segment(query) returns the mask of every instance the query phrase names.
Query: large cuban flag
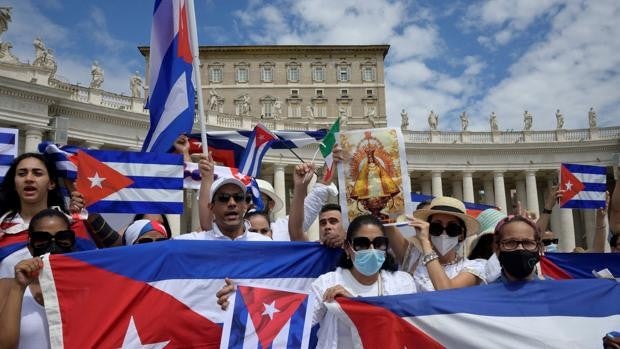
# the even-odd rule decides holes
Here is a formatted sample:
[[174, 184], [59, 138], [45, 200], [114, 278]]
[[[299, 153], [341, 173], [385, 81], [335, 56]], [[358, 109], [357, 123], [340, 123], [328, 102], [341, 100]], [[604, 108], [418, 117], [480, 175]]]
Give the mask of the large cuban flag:
[[192, 54], [191, 50], [186, 0], [156, 0], [154, 5], [149, 58], [149, 95], [147, 104], [150, 114], [150, 127], [145, 139], [142, 151], [166, 153], [180, 134], [191, 132], [194, 120], [194, 109], [195, 91], [192, 80]]
[[459, 289], [394, 296], [349, 299], [341, 298], [328, 305], [328, 311], [334, 311], [340, 319], [354, 327], [354, 348], [561, 348], [601, 348], [604, 334], [620, 329], [620, 283], [610, 280], [588, 279], [590, 280], [536, 281], [506, 285], [502, 283]]
[[593, 209], [605, 207], [606, 203], [606, 193], [607, 187], [606, 182], [607, 172], [607, 168], [603, 166], [598, 166], [562, 163], [560, 171], [560, 189], [564, 190], [560, 203], [561, 208], [572, 208]]
[[63, 255], [53, 255], [46, 258], [40, 279], [44, 295], [52, 348], [79, 348], [162, 347], [166, 345], [171, 348], [219, 348], [225, 312], [220, 309], [215, 294], [225, 285], [224, 278], [232, 278], [235, 283], [252, 283], [301, 291], [310, 289], [310, 285], [317, 276], [334, 269], [341, 251], [323, 247], [317, 243], [198, 241], [171, 240], [163, 242], [100, 250], [95, 253], [82, 252]]
[[620, 254], [616, 253], [545, 253], [540, 262], [541, 272], [547, 278], [560, 280], [565, 279], [571, 279], [592, 278], [597, 277], [597, 273], [607, 269], [612, 276], [620, 281]]
[[18, 143], [18, 129], [0, 128], [0, 184], [3, 182], [5, 174], [13, 161], [17, 155]]

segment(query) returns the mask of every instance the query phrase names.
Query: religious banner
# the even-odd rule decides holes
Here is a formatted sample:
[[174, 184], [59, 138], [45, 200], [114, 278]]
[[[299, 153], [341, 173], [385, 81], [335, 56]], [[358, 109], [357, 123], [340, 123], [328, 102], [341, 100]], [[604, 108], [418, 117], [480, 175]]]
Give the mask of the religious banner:
[[410, 181], [407, 171], [404, 141], [401, 131], [395, 128], [381, 128], [383, 129], [359, 130], [340, 132], [338, 136], [344, 160], [338, 164], [339, 187], [345, 189], [340, 191], [340, 202], [342, 209], [343, 225], [347, 226], [355, 217], [366, 214], [371, 214], [381, 219], [384, 224], [392, 224], [405, 221], [405, 214], [413, 212], [410, 194]]

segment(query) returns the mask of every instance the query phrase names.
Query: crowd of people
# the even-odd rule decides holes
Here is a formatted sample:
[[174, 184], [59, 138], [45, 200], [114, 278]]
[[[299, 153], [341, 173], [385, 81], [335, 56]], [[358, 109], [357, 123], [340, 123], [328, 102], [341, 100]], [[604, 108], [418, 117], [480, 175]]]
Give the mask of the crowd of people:
[[[439, 197], [419, 205], [409, 218], [409, 226], [417, 231], [414, 237], [404, 236], [398, 227], [384, 224], [377, 216], [360, 215], [343, 227], [343, 211], [339, 205], [327, 202], [329, 195], [334, 193], [330, 178], [321, 179], [307, 192], [315, 169], [313, 164], [303, 163], [296, 166], [293, 175], [294, 186], [289, 216], [273, 220], [273, 212], [282, 208], [282, 202], [268, 182], [258, 181], [263, 203], [261, 211], [256, 208], [245, 184], [236, 178], [214, 178], [214, 162], [210, 154], [201, 155], [199, 161], [201, 184], [199, 199], [200, 231], [174, 235], [165, 215], [151, 212], [137, 215], [127, 227], [116, 232], [100, 214], [84, 215], [85, 202], [81, 193], [72, 190], [70, 204], [67, 208], [60, 192], [61, 181], [53, 164], [41, 154], [27, 153], [15, 158], [0, 188], [0, 242], [14, 242], [14, 249], [0, 256], [0, 348], [44, 348], [50, 345], [42, 291], [37, 278], [44, 264], [40, 257], [46, 253], [61, 254], [81, 250], [160, 242], [168, 239], [250, 241], [309, 241], [308, 230], [316, 219], [319, 224], [319, 244], [343, 250], [338, 268], [319, 277], [313, 282], [311, 291], [318, 301], [312, 321], [319, 324], [318, 348], [351, 347], [353, 335], [349, 326], [326, 311], [325, 304], [339, 297], [380, 296], [461, 288], [497, 282], [510, 283], [543, 279], [537, 264], [543, 254], [557, 250], [558, 238], [548, 228], [550, 211], [562, 190], [553, 189], [547, 197], [542, 215], [536, 221], [523, 212], [507, 215], [496, 209], [487, 209], [475, 218], [467, 214], [464, 203], [453, 197]], [[620, 189], [617, 184], [607, 207], [597, 211], [595, 240], [588, 252], [604, 252], [608, 232], [611, 252], [620, 252]], [[217, 294], [219, 304], [224, 310], [235, 287], [234, 280], [226, 279], [225, 284]], [[189, 160], [187, 138], [181, 135], [175, 144], [175, 150]], [[333, 155], [337, 162], [342, 160], [337, 146]]]

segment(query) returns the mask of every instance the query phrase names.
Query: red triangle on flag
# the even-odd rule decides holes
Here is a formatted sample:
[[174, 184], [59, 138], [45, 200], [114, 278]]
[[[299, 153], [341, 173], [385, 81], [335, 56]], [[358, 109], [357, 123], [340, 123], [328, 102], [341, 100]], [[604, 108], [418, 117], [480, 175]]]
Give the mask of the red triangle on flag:
[[188, 25], [187, 11], [186, 8], [185, 3], [183, 3], [180, 9], [178, 21], [179, 21], [178, 32], [178, 40], [177, 57], [181, 58], [184, 62], [192, 64], [192, 53], [190, 45], [190, 37]]
[[576, 177], [562, 164], [560, 172], [560, 189], [565, 191], [564, 192], [560, 200], [560, 207], [564, 206], [564, 205], [585, 188], [584, 184]]
[[275, 338], [299, 307], [302, 302], [309, 296], [306, 294], [247, 286], [238, 286], [238, 292], [240, 292], [244, 301], [262, 347], [263, 348], [269, 348]]
[[118, 172], [85, 152], [80, 150], [75, 157], [77, 160], [77, 172], [76, 189], [84, 195], [84, 199], [87, 207], [108, 196], [120, 190], [129, 186], [134, 183], [131, 179]]
[[256, 146], [257, 148], [261, 146], [263, 144], [277, 139], [277, 137], [262, 125], [258, 124], [255, 128], [255, 140]]

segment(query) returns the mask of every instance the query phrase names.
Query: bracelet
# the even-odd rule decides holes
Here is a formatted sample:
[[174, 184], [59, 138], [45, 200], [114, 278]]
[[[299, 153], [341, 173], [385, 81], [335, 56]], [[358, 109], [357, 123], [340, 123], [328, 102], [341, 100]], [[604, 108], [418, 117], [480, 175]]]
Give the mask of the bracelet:
[[429, 253], [424, 255], [422, 260], [422, 264], [426, 266], [429, 263], [434, 260], [440, 259], [437, 253], [433, 251]]
[[552, 210], [551, 209], [543, 208], [542, 213], [547, 214], [552, 214]]

